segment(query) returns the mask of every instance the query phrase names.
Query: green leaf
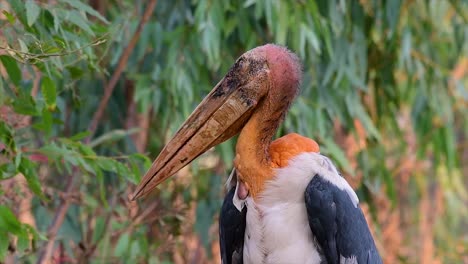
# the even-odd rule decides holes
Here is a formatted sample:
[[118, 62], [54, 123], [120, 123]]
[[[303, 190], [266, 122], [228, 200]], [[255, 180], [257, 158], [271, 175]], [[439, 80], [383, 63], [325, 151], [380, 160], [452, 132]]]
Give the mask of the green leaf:
[[47, 239], [47, 238], [44, 234], [40, 233], [37, 232], [37, 230], [28, 224], [21, 224], [23, 225], [23, 229], [31, 235], [32, 235], [33, 239], [35, 240], [39, 240], [46, 241]]
[[106, 142], [114, 142], [126, 137], [139, 131], [140, 131], [140, 128], [134, 128], [127, 130], [119, 129], [113, 130], [97, 138], [91, 142], [90, 142], [89, 146], [93, 147], [93, 148], [97, 146]]
[[87, 33], [92, 36], [94, 36], [95, 35], [90, 26], [89, 27], [89, 23], [79, 12], [75, 11], [70, 11], [66, 17], [67, 20], [82, 29]]
[[319, 54], [321, 53], [321, 49], [319, 40], [316, 35], [314, 31], [307, 26], [306, 24], [302, 23], [301, 26], [301, 36], [304, 35], [304, 36], [312, 47], [313, 47], [315, 51]]
[[15, 112], [20, 114], [27, 115], [36, 116], [40, 115], [37, 109], [36, 108], [36, 103], [34, 99], [28, 94], [20, 94], [18, 98], [17, 99], [13, 101], [13, 108]]
[[10, 5], [16, 16], [20, 21], [23, 25], [26, 25], [26, 22], [24, 1], [18, 0], [9, 0], [8, 2]]
[[8, 233], [4, 232], [7, 230], [2, 230], [0, 226], [0, 237], [4, 238], [2, 239], [0, 239], [0, 259], [4, 260], [6, 258], [8, 250], [9, 244]]
[[122, 257], [126, 255], [129, 247], [130, 242], [130, 238], [128, 233], [124, 233], [119, 239], [115, 248], [114, 254], [118, 257]]
[[89, 157], [93, 157], [97, 155], [96, 154], [93, 150], [92, 148], [87, 145], [84, 145], [84, 144], [80, 142], [75, 142], [78, 144], [78, 148], [81, 153], [85, 156]]
[[15, 156], [14, 161], [16, 168], [19, 168], [20, 164], [21, 164], [22, 152], [20, 152]]
[[40, 9], [38, 5], [32, 0], [28, 0], [25, 5], [26, 9], [26, 13], [27, 21], [28, 26], [32, 26], [34, 24], [38, 17], [40, 13]]
[[98, 164], [100, 168], [106, 171], [115, 172], [117, 172], [118, 168], [118, 162], [110, 158], [101, 158], [100, 160], [99, 158]]
[[5, 16], [11, 25], [15, 25], [14, 24], [16, 20], [16, 17], [8, 12], [9, 11], [3, 10], [2, 11], [2, 12]]
[[67, 71], [68, 70], [70, 74], [72, 79], [78, 79], [82, 77], [84, 73], [83, 70], [77, 67], [75, 67], [69, 66], [71, 67], [67, 67]]
[[52, 142], [40, 148], [39, 151], [47, 156], [48, 156], [49, 160], [59, 163], [61, 163], [63, 159], [70, 163], [74, 165], [78, 165], [79, 161], [76, 159], [80, 158], [78, 153], [76, 151], [68, 149], [64, 146], [60, 146]]
[[14, 130], [4, 122], [2, 121], [0, 121], [0, 142], [4, 144], [8, 149], [9, 150], [16, 152], [16, 144], [14, 138]]
[[117, 162], [117, 174], [124, 177], [126, 179], [135, 184], [137, 184], [138, 183], [136, 179], [132, 173], [131, 172], [130, 168], [125, 164], [121, 162]]
[[63, 50], [59, 47], [55, 46], [48, 46], [43, 49], [44, 53], [49, 54], [56, 54], [61, 52]]
[[52, 79], [46, 76], [43, 76], [41, 84], [41, 88], [42, 94], [49, 109], [54, 110], [56, 106], [56, 88], [55, 84]]
[[107, 209], [108, 205], [106, 198], [106, 188], [105, 181], [103, 173], [103, 171], [99, 169], [95, 169], [97, 182], [99, 185], [100, 198], [103, 205], [104, 205]]
[[21, 224], [15, 216], [13, 212], [7, 207], [2, 205], [0, 205], [0, 232], [2, 231], [6, 231], [13, 234], [17, 235], [21, 233]]
[[109, 21], [98, 12], [89, 6], [85, 4], [80, 1], [76, 0], [61, 0], [61, 1], [69, 4], [77, 9], [81, 11], [83, 11], [99, 19], [107, 24], [109, 24]]
[[21, 51], [26, 53], [30, 51], [29, 50], [27, 46], [23, 40], [19, 39], [18, 38], [18, 42], [20, 46]]
[[51, 132], [52, 131], [53, 119], [52, 113], [46, 108], [44, 108], [42, 112], [41, 119], [41, 121], [37, 123], [36, 123], [32, 126], [37, 129], [45, 132], [49, 135]]
[[104, 236], [104, 233], [106, 229], [105, 222], [105, 218], [101, 217], [98, 217], [96, 220], [95, 229], [94, 227], [93, 237], [92, 241], [95, 243], [96, 242]]
[[129, 161], [131, 169], [132, 177], [133, 178], [132, 182], [138, 182], [140, 181], [142, 176], [148, 169], [151, 165], [152, 161], [147, 157], [144, 155], [138, 153], [134, 153], [136, 154], [132, 154], [129, 158]]
[[397, 203], [397, 192], [395, 186], [395, 181], [393, 176], [392, 178], [392, 174], [387, 171], [389, 170], [383, 169], [382, 170], [383, 178], [385, 182], [386, 192], [389, 198], [392, 203], [392, 206], [395, 206]]
[[0, 166], [0, 180], [1, 180], [13, 177], [17, 175], [17, 171], [15, 165], [12, 163], [6, 163], [1, 165]]
[[90, 131], [82, 131], [84, 132], [80, 132], [76, 134], [69, 138], [70, 140], [75, 141], [79, 141], [87, 137], [91, 134]]
[[29, 187], [36, 195], [42, 199], [46, 200], [46, 198], [42, 191], [42, 190], [39, 179], [37, 173], [37, 165], [28, 159], [23, 157], [21, 160], [18, 170], [20, 172], [23, 174], [27, 182]]
[[18, 240], [17, 241], [17, 249], [19, 252], [23, 252], [27, 249], [29, 248], [30, 242], [30, 235], [25, 228], [22, 228], [22, 232], [21, 233], [17, 235]]
[[5, 55], [0, 55], [0, 60], [3, 64], [8, 74], [9, 78], [15, 85], [19, 85], [20, 82], [22, 78], [20, 68], [19, 68], [15, 59], [9, 56]]

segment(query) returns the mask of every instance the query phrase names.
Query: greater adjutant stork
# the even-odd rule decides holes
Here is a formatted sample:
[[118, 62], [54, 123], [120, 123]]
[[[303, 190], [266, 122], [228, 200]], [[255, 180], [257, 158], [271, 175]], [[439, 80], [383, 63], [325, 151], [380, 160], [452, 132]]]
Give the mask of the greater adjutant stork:
[[193, 112], [158, 156], [135, 190], [133, 199], [146, 195], [158, 185], [212, 147], [238, 134], [234, 169], [228, 182], [230, 188], [222, 207], [219, 226], [220, 244], [223, 263], [301, 263], [382, 263], [358, 201], [358, 197], [330, 160], [319, 153], [319, 147], [315, 141], [293, 133], [272, 141], [273, 137], [299, 90], [302, 72], [299, 60], [295, 54], [280, 46], [269, 44], [251, 50], [242, 55], [223, 78]]

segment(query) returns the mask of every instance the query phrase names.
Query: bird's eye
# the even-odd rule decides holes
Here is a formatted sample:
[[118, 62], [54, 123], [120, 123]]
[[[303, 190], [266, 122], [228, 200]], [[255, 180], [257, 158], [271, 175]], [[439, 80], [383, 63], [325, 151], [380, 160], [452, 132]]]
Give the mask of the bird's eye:
[[244, 68], [244, 63], [245, 61], [243, 57], [239, 58], [237, 62], [237, 66], [242, 68], [243, 66]]

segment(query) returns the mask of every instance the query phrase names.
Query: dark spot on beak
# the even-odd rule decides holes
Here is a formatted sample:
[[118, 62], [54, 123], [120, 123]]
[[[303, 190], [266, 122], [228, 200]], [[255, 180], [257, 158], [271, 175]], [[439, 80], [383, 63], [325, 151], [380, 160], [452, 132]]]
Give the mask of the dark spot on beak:
[[216, 98], [223, 96], [225, 93], [225, 91], [224, 91], [222, 86], [219, 86], [215, 91], [213, 94], [213, 97]]
[[184, 163], [187, 159], [188, 158], [184, 158], [179, 161], [182, 163]]
[[239, 90], [241, 98], [244, 104], [249, 107], [253, 105], [255, 101], [250, 98], [248, 93], [242, 88], [239, 89]]
[[212, 95], [215, 99], [222, 96], [228, 95], [240, 87], [246, 84], [248, 80], [256, 76], [261, 69], [265, 67], [266, 63], [264, 60], [247, 59], [241, 56], [236, 62], [230, 69], [226, 75], [223, 81], [216, 89]]
[[240, 83], [238, 76], [230, 71], [223, 82], [216, 89], [213, 94], [213, 97], [216, 98], [229, 94], [238, 87], [239, 87]]
[[241, 85], [243, 77], [242, 75], [242, 71], [244, 60], [243, 56], [236, 61], [236, 62], [230, 69], [226, 75], [223, 82], [217, 87], [213, 94], [213, 97], [217, 98], [231, 93], [232, 91], [236, 89]]
[[264, 67], [265, 63], [264, 61], [254, 60], [250, 60], [249, 63], [249, 73], [250, 75], [254, 75]]
[[239, 81], [236, 75], [235, 77], [229, 78], [226, 83], [227, 85], [228, 90], [232, 90], [238, 87], [240, 82]]

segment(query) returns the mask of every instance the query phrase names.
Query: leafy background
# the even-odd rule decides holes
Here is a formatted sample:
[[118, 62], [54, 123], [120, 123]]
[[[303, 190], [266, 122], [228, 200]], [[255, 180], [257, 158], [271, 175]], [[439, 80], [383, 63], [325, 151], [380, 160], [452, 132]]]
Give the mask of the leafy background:
[[258, 0], [236, 1], [189, 0], [163, 1], [98, 0], [92, 1], [66, 0], [0, 0], [0, 37], [0, 263], [19, 263], [219, 263], [217, 232], [218, 211], [225, 191], [223, 185], [232, 164], [234, 140], [223, 144], [203, 156], [143, 201], [130, 203], [127, 197], [164, 144], [198, 103], [225, 73], [239, 55], [256, 46], [271, 42], [285, 45], [298, 54], [304, 64], [302, 91], [278, 135], [294, 131], [318, 140], [323, 153], [331, 157], [357, 192], [385, 263], [468, 263], [468, 148], [468, 90], [468, 5], [466, 1], [425, 0], [293, 1]]

